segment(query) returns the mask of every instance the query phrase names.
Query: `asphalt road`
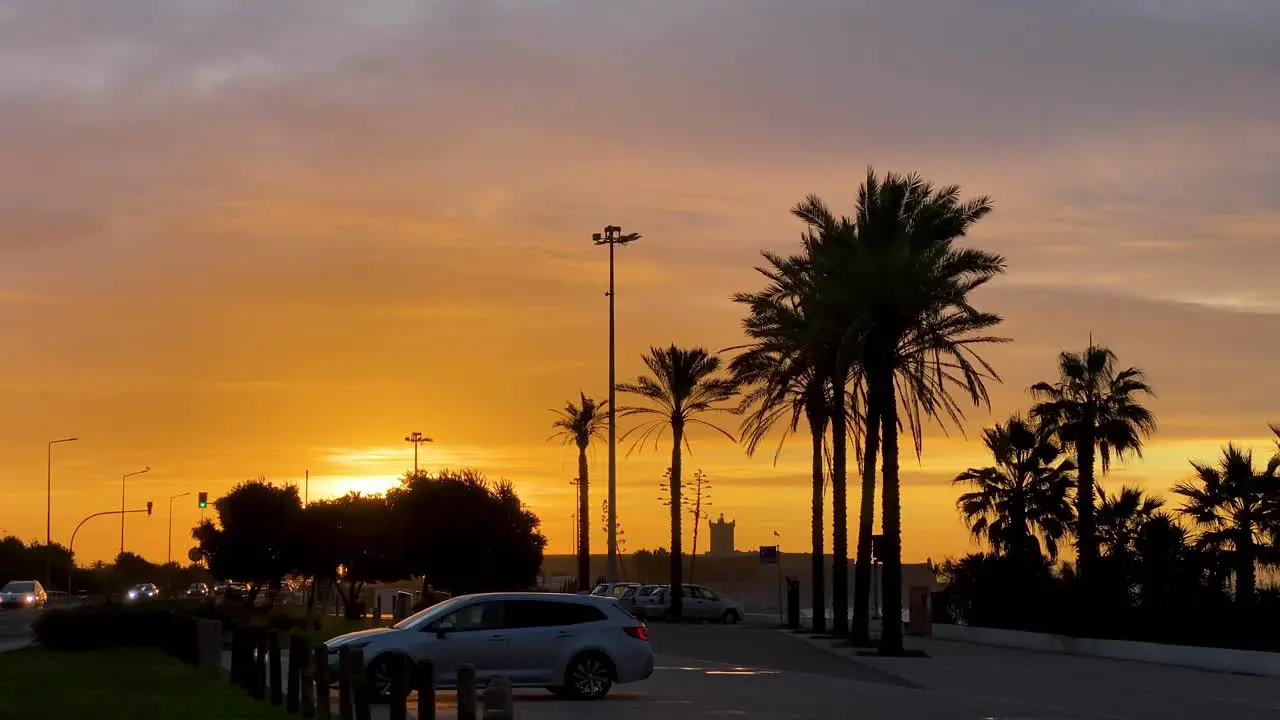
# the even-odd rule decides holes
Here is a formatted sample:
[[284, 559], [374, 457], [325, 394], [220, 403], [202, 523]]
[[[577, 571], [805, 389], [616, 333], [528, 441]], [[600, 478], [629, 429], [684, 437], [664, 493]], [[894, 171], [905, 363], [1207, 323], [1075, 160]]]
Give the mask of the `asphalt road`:
[[[541, 691], [516, 691], [516, 715], [523, 720], [619, 720], [660, 717], [664, 720], [706, 720], [719, 717], [802, 720], [848, 717], [863, 720], [1154, 720], [1226, 718], [1249, 720], [1280, 717], [1280, 681], [1171, 668], [956, 644], [925, 643], [932, 657], [887, 659], [853, 657], [771, 629], [751, 626], [671, 626], [654, 623], [649, 629], [658, 659], [654, 676], [643, 682], [616, 687], [606, 700], [595, 703], [564, 702]], [[440, 719], [453, 717], [455, 698], [443, 693], [438, 704]]]
[[25, 645], [30, 641], [31, 633], [31, 626], [40, 611], [25, 609], [1, 609], [0, 614], [0, 652]]

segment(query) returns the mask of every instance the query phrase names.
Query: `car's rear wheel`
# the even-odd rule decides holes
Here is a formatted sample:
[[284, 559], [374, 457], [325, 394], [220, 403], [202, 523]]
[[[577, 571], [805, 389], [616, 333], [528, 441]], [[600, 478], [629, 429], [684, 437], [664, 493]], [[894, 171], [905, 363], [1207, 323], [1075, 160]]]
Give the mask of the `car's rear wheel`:
[[569, 697], [581, 700], [597, 700], [606, 696], [611, 688], [615, 674], [612, 664], [606, 655], [596, 652], [585, 652], [573, 657], [566, 670], [565, 683], [561, 690]]
[[723, 614], [721, 620], [726, 624], [735, 624], [741, 621], [741, 618], [737, 610], [729, 609]]

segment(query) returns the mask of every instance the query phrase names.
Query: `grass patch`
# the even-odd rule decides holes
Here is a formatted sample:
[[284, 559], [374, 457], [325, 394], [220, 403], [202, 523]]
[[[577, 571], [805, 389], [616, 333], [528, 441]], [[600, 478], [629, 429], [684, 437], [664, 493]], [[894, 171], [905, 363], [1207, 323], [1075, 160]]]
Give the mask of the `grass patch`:
[[54, 653], [38, 647], [0, 654], [0, 719], [37, 718], [93, 718], [97, 720], [135, 720], [148, 717], [190, 720], [282, 720], [293, 717], [283, 710], [249, 697], [241, 690], [231, 686], [225, 674], [212, 675], [198, 671], [154, 649], [133, 648], [61, 653]]

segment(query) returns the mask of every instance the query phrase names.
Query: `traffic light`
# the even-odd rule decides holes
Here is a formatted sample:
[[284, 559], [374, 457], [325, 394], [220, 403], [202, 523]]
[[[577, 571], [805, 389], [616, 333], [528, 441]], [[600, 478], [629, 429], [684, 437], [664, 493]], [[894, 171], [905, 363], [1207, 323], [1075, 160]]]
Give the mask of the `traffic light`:
[[207, 508], [208, 502], [208, 493], [203, 491], [198, 493], [198, 506], [201, 510]]
[[147, 501], [146, 506], [146, 511], [149, 517], [152, 515], [153, 505], [153, 501]]

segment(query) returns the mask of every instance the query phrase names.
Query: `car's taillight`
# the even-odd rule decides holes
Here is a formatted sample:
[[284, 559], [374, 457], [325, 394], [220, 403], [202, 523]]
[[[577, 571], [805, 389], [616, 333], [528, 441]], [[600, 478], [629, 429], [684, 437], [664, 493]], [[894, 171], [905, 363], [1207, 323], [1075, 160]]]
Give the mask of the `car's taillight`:
[[624, 632], [634, 638], [644, 641], [648, 641], [648, 636], [647, 629], [644, 625], [624, 627]]

